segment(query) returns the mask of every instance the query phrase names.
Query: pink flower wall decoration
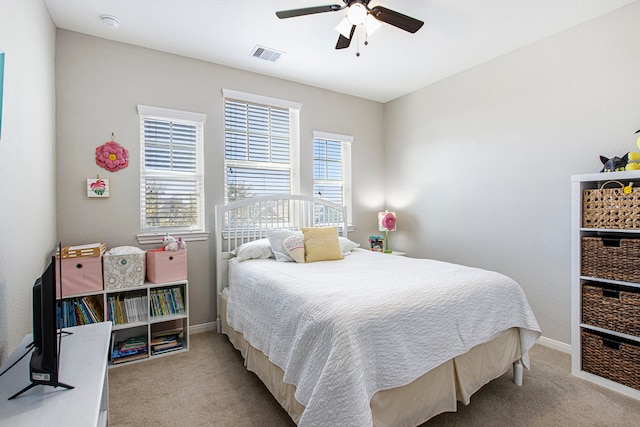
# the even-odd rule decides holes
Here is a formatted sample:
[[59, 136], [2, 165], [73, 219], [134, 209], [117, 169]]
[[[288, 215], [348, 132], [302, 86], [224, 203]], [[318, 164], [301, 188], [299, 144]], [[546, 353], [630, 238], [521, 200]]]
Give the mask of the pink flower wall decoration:
[[110, 141], [96, 148], [96, 164], [109, 171], [114, 172], [127, 167], [128, 165], [128, 158], [129, 154], [128, 150], [114, 141]]

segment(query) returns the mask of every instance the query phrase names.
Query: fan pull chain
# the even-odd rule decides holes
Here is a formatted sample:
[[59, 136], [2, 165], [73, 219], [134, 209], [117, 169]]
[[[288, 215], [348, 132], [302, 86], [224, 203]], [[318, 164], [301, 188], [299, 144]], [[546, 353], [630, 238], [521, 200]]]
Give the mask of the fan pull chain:
[[[357, 40], [356, 45], [357, 51], [356, 56], [359, 57], [360, 57], [359, 45], [360, 37], [360, 32], [358, 31], [356, 31], [356, 36]], [[364, 46], [368, 46], [368, 33], [367, 35], [366, 30], [365, 28], [365, 33]]]

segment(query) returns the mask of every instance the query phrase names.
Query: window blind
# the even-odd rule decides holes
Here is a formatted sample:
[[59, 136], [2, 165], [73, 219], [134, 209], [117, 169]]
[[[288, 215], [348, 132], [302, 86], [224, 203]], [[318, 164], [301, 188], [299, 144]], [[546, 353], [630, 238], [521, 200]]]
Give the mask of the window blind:
[[248, 102], [240, 100], [225, 98], [224, 102], [225, 116], [225, 165], [226, 169], [225, 192], [227, 204], [250, 197], [291, 193], [291, 177], [292, 173], [291, 160], [291, 121], [289, 108]]
[[342, 206], [344, 204], [343, 191], [343, 167], [342, 142], [316, 138], [314, 141], [313, 154], [314, 158], [313, 162], [314, 182], [314, 195], [331, 201]]
[[328, 200], [339, 205], [347, 207], [347, 221], [351, 224], [352, 211], [351, 206], [352, 202], [351, 191], [351, 146], [353, 142], [352, 136], [313, 130], [313, 186], [314, 196]]
[[184, 120], [172, 120], [171, 118], [147, 117], [141, 115], [142, 135], [141, 195], [141, 228], [145, 231], [151, 231], [175, 229], [184, 230], [204, 230], [203, 214], [203, 198], [202, 153], [203, 123]]

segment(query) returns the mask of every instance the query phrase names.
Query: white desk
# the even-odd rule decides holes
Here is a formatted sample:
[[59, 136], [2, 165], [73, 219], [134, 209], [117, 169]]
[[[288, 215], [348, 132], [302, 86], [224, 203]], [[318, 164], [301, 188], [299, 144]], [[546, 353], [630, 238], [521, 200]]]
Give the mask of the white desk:
[[[39, 385], [29, 390], [12, 400], [7, 398], [29, 385], [29, 369], [30, 353], [0, 378], [0, 427], [45, 426], [83, 427], [108, 425], [108, 388], [107, 359], [111, 330], [111, 322], [103, 322], [89, 325], [67, 328], [63, 331], [73, 332], [73, 335], [63, 335], [60, 356], [59, 381], [76, 387], [72, 389]], [[25, 348], [33, 339], [29, 333], [1, 368], [2, 372], [24, 354]]]

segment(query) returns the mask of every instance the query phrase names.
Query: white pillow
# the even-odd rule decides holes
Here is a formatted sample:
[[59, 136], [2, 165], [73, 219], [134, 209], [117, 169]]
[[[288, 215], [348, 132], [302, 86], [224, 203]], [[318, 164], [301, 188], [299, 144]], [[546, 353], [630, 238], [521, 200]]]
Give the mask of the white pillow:
[[234, 249], [231, 253], [237, 257], [238, 261], [243, 261], [253, 259], [261, 259], [272, 258], [274, 255], [272, 251], [268, 239], [265, 238], [245, 243]]
[[345, 237], [339, 236], [339, 241], [340, 251], [342, 252], [343, 256], [348, 254], [354, 249], [360, 247], [360, 244], [354, 242]]
[[305, 252], [304, 237], [296, 235], [292, 235], [284, 239], [283, 246], [288, 255], [297, 263], [305, 263]]
[[302, 236], [302, 233], [298, 231], [294, 231], [287, 229], [269, 229], [266, 233], [269, 242], [271, 247], [271, 251], [275, 254], [276, 261], [285, 262], [294, 262], [293, 258], [287, 252], [283, 245], [283, 241], [288, 237], [295, 235]]

